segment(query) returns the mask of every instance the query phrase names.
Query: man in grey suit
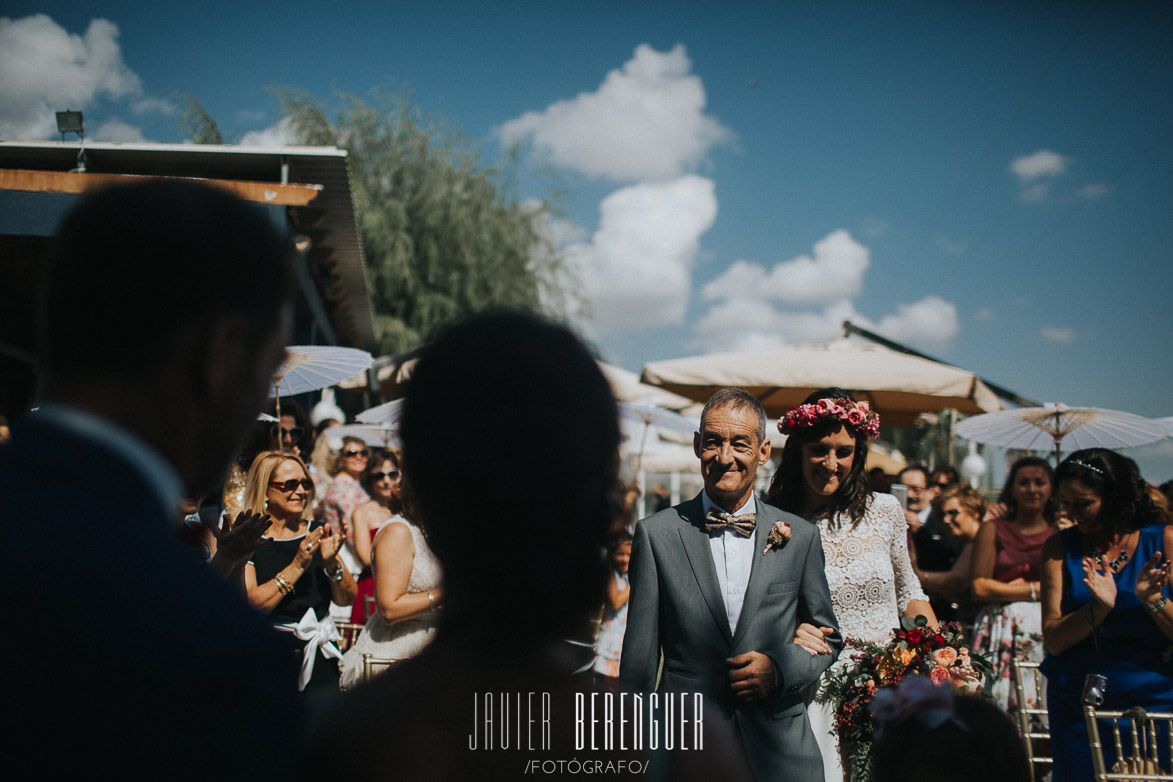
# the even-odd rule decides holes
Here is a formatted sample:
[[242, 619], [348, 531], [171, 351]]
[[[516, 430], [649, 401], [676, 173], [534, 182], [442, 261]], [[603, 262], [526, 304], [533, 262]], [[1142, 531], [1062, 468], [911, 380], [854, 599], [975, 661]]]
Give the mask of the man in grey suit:
[[[641, 693], [653, 690], [661, 651], [664, 663], [658, 690], [665, 693], [700, 692], [736, 727], [755, 776], [760, 780], [804, 780], [824, 777], [820, 753], [806, 716], [803, 694], [832, 662], [842, 644], [829, 595], [820, 536], [816, 525], [761, 502], [754, 495], [755, 471], [769, 460], [771, 446], [765, 435], [766, 414], [755, 398], [740, 389], [723, 389], [711, 398], [702, 412], [699, 432], [694, 435], [694, 450], [701, 462], [705, 490], [693, 499], [644, 519], [636, 525], [630, 568], [631, 595], [620, 673], [622, 686]], [[826, 640], [833, 653], [814, 655], [792, 642], [800, 621], [836, 629]]]

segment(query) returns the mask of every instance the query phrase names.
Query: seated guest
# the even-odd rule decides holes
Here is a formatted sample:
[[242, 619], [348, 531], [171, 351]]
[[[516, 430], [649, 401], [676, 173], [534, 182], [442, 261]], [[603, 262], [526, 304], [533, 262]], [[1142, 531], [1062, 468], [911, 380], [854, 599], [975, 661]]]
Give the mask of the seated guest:
[[[1047, 460], [1032, 456], [1019, 459], [1011, 467], [998, 500], [1007, 516], [984, 523], [975, 540], [972, 567], [972, 595], [981, 606], [974, 629], [974, 648], [993, 662], [996, 678], [984, 688], [1001, 708], [1016, 711], [1020, 706], [1011, 681], [1013, 659], [1039, 663], [1043, 660], [1040, 574], [1044, 541], [1054, 532], [1055, 504], [1052, 500], [1052, 470]], [[1033, 681], [1026, 682], [1026, 707], [1036, 708], [1043, 693], [1034, 693]]]
[[[344, 694], [313, 740], [306, 778], [329, 778], [343, 757], [354, 779], [522, 779], [530, 763], [642, 759], [644, 752], [592, 751], [590, 744], [575, 745], [576, 695], [602, 712], [601, 696], [575, 647], [563, 642], [603, 600], [607, 573], [600, 551], [618, 507], [613, 491], [618, 461], [619, 429], [612, 391], [593, 358], [571, 332], [527, 315], [500, 314], [478, 317], [454, 327], [424, 349], [408, 387], [401, 427], [403, 458], [427, 540], [445, 571], [444, 607], [434, 641], [418, 655]], [[705, 722], [704, 750], [684, 753], [689, 764], [666, 770], [671, 778], [740, 779], [741, 759], [723, 755], [720, 731]], [[462, 434], [491, 450], [492, 460], [454, 476], [454, 422], [467, 406], [470, 389], [477, 389], [477, 413], [459, 417]], [[587, 741], [597, 732], [585, 726]]]

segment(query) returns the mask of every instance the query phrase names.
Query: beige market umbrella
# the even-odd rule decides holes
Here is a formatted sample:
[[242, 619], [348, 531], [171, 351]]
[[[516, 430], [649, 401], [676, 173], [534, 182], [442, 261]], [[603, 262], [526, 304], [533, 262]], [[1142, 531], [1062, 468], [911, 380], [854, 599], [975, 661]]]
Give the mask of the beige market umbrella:
[[971, 414], [1001, 410], [1002, 406], [995, 394], [972, 372], [923, 358], [902, 353], [874, 344], [863, 344], [842, 338], [823, 345], [796, 345], [770, 350], [716, 354], [648, 363], [643, 370], [642, 380], [702, 403], [723, 387], [741, 387], [759, 399], [770, 416], [777, 417], [819, 388], [833, 386], [848, 389], [861, 401], [866, 400], [880, 415], [884, 426], [910, 426], [920, 413], [949, 408]]
[[959, 423], [954, 430], [957, 436], [988, 445], [1029, 450], [1053, 450], [1055, 461], [1059, 463], [1061, 447], [1069, 452], [1092, 447], [1116, 449], [1146, 444], [1171, 436], [1168, 428], [1159, 421], [1120, 411], [1087, 407], [1069, 407], [1062, 403], [1049, 403], [1041, 407], [1013, 409], [975, 416]]

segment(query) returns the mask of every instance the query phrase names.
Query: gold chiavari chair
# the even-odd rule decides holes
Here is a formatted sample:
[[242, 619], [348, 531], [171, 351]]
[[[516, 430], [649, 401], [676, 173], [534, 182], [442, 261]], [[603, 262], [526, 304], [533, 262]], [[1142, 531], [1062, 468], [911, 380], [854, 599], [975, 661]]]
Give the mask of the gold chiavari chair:
[[339, 648], [343, 651], [345, 651], [352, 647], [364, 629], [364, 625], [362, 624], [347, 622], [335, 622], [336, 625], [342, 638]]
[[394, 663], [399, 662], [399, 658], [383, 658], [377, 657], [369, 653], [362, 654], [363, 664], [363, 668], [360, 680], [362, 682], [368, 681], [376, 675]]
[[[1044, 778], [1052, 762], [1049, 730], [1047, 726], [1047, 710], [1044, 703], [1045, 681], [1039, 670], [1039, 663], [1014, 659], [1012, 663], [1012, 679], [1018, 706], [1015, 716], [1029, 762], [1031, 782]], [[1037, 706], [1033, 707], [1028, 706], [1028, 693], [1033, 690]]]
[[[1098, 709], [1091, 705], [1084, 705], [1084, 711], [1092, 757], [1094, 774], [1097, 782], [1144, 782], [1173, 781], [1173, 772], [1169, 765], [1169, 757], [1173, 756], [1173, 712], [1147, 712], [1142, 708], [1136, 707], [1123, 711]], [[1105, 740], [1115, 751], [1116, 761], [1108, 769], [1104, 755]], [[1165, 753], [1165, 760], [1163, 764], [1160, 758]]]

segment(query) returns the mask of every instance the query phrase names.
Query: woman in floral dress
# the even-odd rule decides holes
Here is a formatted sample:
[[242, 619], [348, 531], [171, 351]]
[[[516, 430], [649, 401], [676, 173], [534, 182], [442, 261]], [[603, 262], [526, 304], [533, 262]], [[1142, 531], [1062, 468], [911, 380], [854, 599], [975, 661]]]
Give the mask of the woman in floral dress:
[[[879, 418], [865, 402], [857, 402], [846, 390], [831, 388], [817, 391], [779, 420], [779, 430], [788, 436], [779, 466], [767, 493], [767, 502], [816, 523], [820, 530], [832, 603], [843, 637], [876, 642], [887, 641], [903, 616], [924, 615], [935, 628], [937, 621], [912, 568], [907, 548], [907, 525], [902, 508], [894, 496], [869, 492], [865, 469], [869, 441], [878, 435]], [[826, 782], [842, 782], [844, 776], [831, 705], [817, 696], [807, 712], [823, 756]], [[795, 639], [812, 653], [828, 651], [820, 629], [804, 623]], [[842, 654], [836, 666], [849, 664], [850, 654]]]
[[[1052, 501], [1052, 471], [1046, 460], [1036, 457], [1024, 457], [1012, 465], [999, 499], [1007, 510], [1006, 517], [984, 523], [975, 540], [972, 567], [974, 599], [983, 604], [974, 626], [974, 650], [985, 654], [994, 665], [996, 676], [992, 687], [987, 688], [999, 706], [1012, 712], [1019, 708], [1011, 679], [1012, 660], [1039, 662], [1043, 659], [1040, 573], [1043, 543], [1054, 531], [1055, 512]], [[1039, 695], [1028, 678], [1025, 707], [1037, 708]]]

